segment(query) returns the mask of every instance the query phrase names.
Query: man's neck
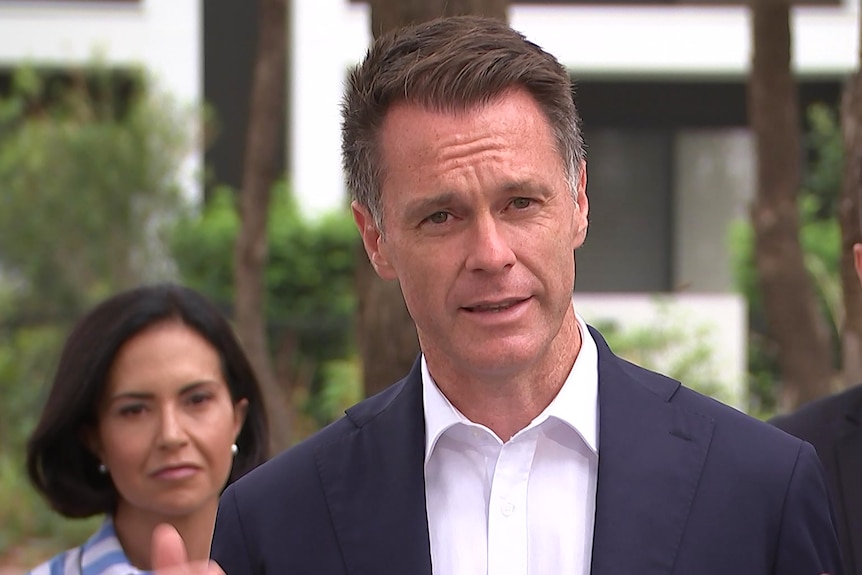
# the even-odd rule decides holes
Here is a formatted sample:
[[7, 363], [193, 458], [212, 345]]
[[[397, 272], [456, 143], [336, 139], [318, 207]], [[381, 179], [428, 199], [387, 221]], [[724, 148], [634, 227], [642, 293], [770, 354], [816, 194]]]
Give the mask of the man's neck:
[[570, 373], [581, 346], [581, 335], [577, 320], [573, 318], [572, 322], [566, 322], [550, 348], [535, 364], [524, 366], [516, 372], [500, 374], [470, 374], [456, 373], [452, 370], [435, 370], [433, 359], [426, 356], [429, 372], [443, 395], [466, 417], [471, 421], [488, 427], [504, 442], [529, 425], [556, 397]]

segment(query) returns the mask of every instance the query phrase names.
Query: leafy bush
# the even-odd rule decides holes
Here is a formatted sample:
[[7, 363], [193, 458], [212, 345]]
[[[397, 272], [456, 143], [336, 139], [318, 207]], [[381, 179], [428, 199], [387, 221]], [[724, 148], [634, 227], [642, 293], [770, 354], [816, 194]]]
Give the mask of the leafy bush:
[[[331, 394], [357, 397], [358, 377], [349, 363], [355, 360], [353, 317], [356, 303], [353, 283], [358, 234], [347, 211], [336, 211], [314, 222], [304, 218], [284, 183], [279, 183], [273, 191], [268, 222], [269, 259], [265, 273], [266, 313], [272, 350], [281, 376], [296, 390], [308, 413], [319, 426], [340, 414], [343, 401], [334, 401]], [[239, 224], [234, 192], [226, 187], [215, 191], [209, 202], [199, 214], [191, 214], [179, 221], [173, 235], [173, 252], [183, 283], [204, 292], [230, 314], [233, 297], [233, 247]], [[327, 373], [338, 373], [351, 378], [341, 384]], [[337, 392], [327, 387], [327, 381], [339, 388]]]
[[[121, 74], [97, 67], [70, 73], [61, 83], [54, 75], [25, 68], [16, 72], [13, 93], [0, 101], [0, 266], [5, 279], [17, 282], [18, 309], [40, 317], [73, 316], [107, 294], [171, 272], [162, 238], [166, 223], [184, 205], [176, 176], [190, 144], [191, 115], [167, 98], [149, 92], [144, 78], [136, 72]], [[116, 88], [121, 81], [128, 89]]]
[[31, 486], [22, 472], [24, 463], [23, 458], [16, 454], [0, 452], [0, 527], [0, 558], [11, 548], [25, 548], [23, 556], [18, 557], [18, 561], [31, 567], [59, 551], [81, 543], [87, 539], [96, 529], [103, 518], [97, 517], [86, 519], [67, 520], [61, 517], [48, 507]]
[[623, 327], [614, 320], [593, 320], [593, 325], [600, 331], [615, 354], [642, 367], [664, 374], [681, 382], [688, 387], [726, 403], [734, 403], [734, 399], [720, 379], [721, 369], [714, 355], [711, 328], [706, 324], [696, 324], [685, 314], [673, 311], [661, 301], [656, 300], [656, 319], [641, 326]]

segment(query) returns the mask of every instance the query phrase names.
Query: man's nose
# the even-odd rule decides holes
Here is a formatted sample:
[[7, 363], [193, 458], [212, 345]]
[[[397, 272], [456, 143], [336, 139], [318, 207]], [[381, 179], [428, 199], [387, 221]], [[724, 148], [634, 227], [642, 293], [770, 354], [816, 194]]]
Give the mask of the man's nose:
[[479, 270], [493, 273], [501, 271], [515, 264], [516, 259], [515, 254], [505, 233], [505, 229], [502, 223], [489, 214], [476, 220], [471, 238], [470, 245], [466, 246], [468, 253], [466, 260], [466, 267], [470, 270]]

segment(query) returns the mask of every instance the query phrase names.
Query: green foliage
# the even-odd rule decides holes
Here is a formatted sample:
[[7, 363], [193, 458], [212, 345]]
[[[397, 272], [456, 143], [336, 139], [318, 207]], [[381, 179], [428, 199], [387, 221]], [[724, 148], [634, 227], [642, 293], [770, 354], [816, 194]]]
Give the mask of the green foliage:
[[[337, 211], [313, 222], [303, 217], [284, 183], [274, 187], [269, 214], [268, 231], [269, 259], [265, 273], [266, 311], [274, 354], [284, 376], [296, 386], [308, 390], [306, 408], [318, 424], [326, 423], [341, 412], [334, 405], [342, 403], [317, 394], [351, 394], [350, 387], [357, 377], [345, 381], [348, 388], [329, 389], [325, 382], [333, 380], [326, 370], [344, 371], [348, 359], [354, 355], [352, 319], [356, 303], [353, 284], [358, 235], [349, 213]], [[228, 187], [216, 190], [201, 213], [187, 216], [179, 221], [173, 235], [173, 252], [183, 282], [206, 294], [228, 311], [233, 300], [233, 247], [239, 224], [234, 194]]]
[[318, 221], [311, 222], [302, 218], [292, 196], [281, 188], [276, 191], [274, 204], [270, 219], [271, 239], [270, 264], [267, 269], [267, 285], [269, 289], [269, 316], [275, 325], [301, 335], [301, 347], [305, 353], [313, 353], [323, 360], [346, 357], [352, 332], [351, 319], [355, 307], [354, 276], [358, 234], [349, 213], [336, 210]]
[[[799, 197], [800, 239], [806, 267], [813, 280], [823, 314], [832, 329], [836, 368], [840, 359], [839, 336], [843, 307], [840, 281], [841, 233], [839, 224], [835, 216], [839, 199], [843, 166], [843, 148], [839, 124], [835, 110], [823, 104], [815, 104], [808, 111], [808, 132], [806, 136], [809, 160]], [[749, 376], [750, 410], [766, 414], [773, 413], [777, 406], [776, 382], [780, 381], [776, 347], [767, 334], [766, 320], [754, 257], [754, 232], [749, 221], [739, 221], [732, 226], [729, 235], [730, 247], [736, 289], [745, 296], [749, 307]]]
[[[0, 435], [3, 439], [0, 449], [0, 553], [24, 536], [31, 537], [64, 529], [65, 522], [60, 520], [46, 505], [27, 481], [24, 472], [24, 447], [27, 436], [35, 425], [45, 386], [51, 375], [49, 371], [63, 336], [61, 328], [47, 324], [27, 327], [0, 328], [0, 395], [3, 399], [0, 409]], [[0, 295], [0, 317], [9, 317], [14, 302], [8, 292]], [[60, 541], [68, 540], [60, 534]]]
[[23, 446], [26, 436], [35, 425], [39, 407], [42, 403], [44, 390], [51, 376], [50, 371], [64, 334], [60, 328], [51, 324], [34, 327], [0, 331], [0, 394], [4, 399], [1, 409], [5, 416], [0, 419], [0, 435], [4, 440], [0, 452], [6, 448]]
[[0, 394], [4, 399], [0, 411], [3, 415], [0, 419], [0, 437], [4, 438], [0, 450], [0, 537], [0, 552], [25, 535], [30, 537], [63, 524], [39, 497], [28, 483], [24, 474], [23, 454], [26, 437], [35, 424], [42, 398], [45, 383], [50, 376], [47, 367], [56, 351], [62, 336], [61, 331], [52, 325], [10, 330], [0, 330]]
[[[19, 309], [42, 315], [72, 315], [110, 292], [168, 272], [160, 237], [169, 218], [183, 205], [176, 175], [189, 143], [190, 115], [166, 98], [148, 95], [144, 78], [135, 73], [125, 76], [103, 68], [76, 71], [64, 80], [29, 69], [16, 72], [13, 93], [0, 101], [0, 267], [6, 276], [20, 282]], [[127, 87], [122, 94], [117, 86], [121, 83]]]
[[234, 204], [233, 192], [227, 188], [218, 188], [199, 213], [189, 213], [178, 219], [171, 235], [171, 252], [176, 262], [181, 282], [204, 293], [214, 301], [223, 306], [228, 306], [233, 300], [234, 241], [239, 228], [239, 220]]
[[347, 408], [360, 401], [363, 397], [362, 377], [360, 363], [356, 355], [349, 358], [331, 360], [324, 363], [321, 368], [321, 381], [319, 392], [309, 397], [307, 406], [307, 410], [319, 424], [330, 421], [344, 413]]
[[815, 200], [812, 205], [817, 209], [811, 214], [813, 219], [826, 220], [833, 220], [838, 212], [838, 204], [842, 181], [844, 152], [838, 115], [835, 108], [821, 103], [812, 105], [807, 112], [808, 127], [805, 139], [810, 165], [803, 184], [803, 196], [812, 196]]
[[659, 372], [679, 381], [690, 388], [727, 403], [734, 403], [730, 393], [721, 380], [721, 369], [714, 356], [711, 327], [706, 324], [695, 324], [685, 314], [671, 310], [665, 302], [656, 299], [657, 310], [656, 319], [645, 325], [623, 328], [614, 320], [593, 320], [591, 324], [602, 333], [611, 349], [619, 356], [642, 367]]
[[100, 516], [82, 520], [66, 520], [58, 516], [39, 496], [28, 482], [21, 470], [24, 464], [23, 457], [16, 454], [0, 452], [0, 557], [11, 548], [24, 545], [28, 550], [27, 554], [19, 559], [28, 565], [34, 565], [59, 551], [79, 544], [87, 539], [95, 530], [101, 521]]

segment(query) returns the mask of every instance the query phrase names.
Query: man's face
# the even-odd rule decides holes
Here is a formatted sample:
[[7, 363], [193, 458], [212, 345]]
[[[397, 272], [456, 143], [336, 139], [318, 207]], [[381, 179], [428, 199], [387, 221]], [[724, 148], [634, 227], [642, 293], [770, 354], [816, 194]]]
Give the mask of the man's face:
[[397, 104], [389, 110], [380, 134], [384, 179], [381, 191], [385, 231], [381, 234], [365, 209], [354, 203], [354, 215], [372, 264], [383, 279], [398, 279], [432, 374], [449, 372], [469, 377], [506, 377], [559, 353], [571, 341], [554, 341], [564, 322], [575, 322], [570, 303], [574, 279], [573, 251], [585, 241], [588, 207], [585, 192], [585, 166], [581, 166], [577, 204], [573, 199], [550, 127], [534, 99], [524, 90], [512, 90], [483, 106], [459, 113], [432, 112], [412, 104]]

